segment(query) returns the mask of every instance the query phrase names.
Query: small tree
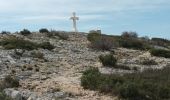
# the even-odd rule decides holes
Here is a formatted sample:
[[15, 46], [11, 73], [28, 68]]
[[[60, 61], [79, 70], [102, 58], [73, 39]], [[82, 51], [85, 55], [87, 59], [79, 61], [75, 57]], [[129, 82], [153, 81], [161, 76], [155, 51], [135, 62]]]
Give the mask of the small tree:
[[126, 32], [123, 32], [121, 36], [125, 38], [137, 38], [138, 36], [139, 35], [135, 32], [130, 32], [124, 31]]
[[32, 33], [27, 29], [22, 29], [24, 30], [20, 31], [20, 35], [21, 34], [25, 36], [30, 35]]

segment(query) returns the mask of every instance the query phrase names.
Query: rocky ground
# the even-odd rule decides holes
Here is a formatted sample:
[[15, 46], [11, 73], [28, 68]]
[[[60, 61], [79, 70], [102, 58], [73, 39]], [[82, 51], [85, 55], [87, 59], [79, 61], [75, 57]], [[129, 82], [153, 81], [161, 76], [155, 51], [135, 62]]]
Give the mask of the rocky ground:
[[[6, 75], [11, 74], [17, 76], [20, 80], [20, 87], [16, 89], [5, 89], [5, 92], [17, 100], [23, 100], [24, 97], [27, 100], [117, 100], [117, 98], [112, 96], [99, 93], [95, 91], [85, 90], [80, 86], [80, 78], [82, 74], [82, 71], [86, 70], [90, 66], [98, 67], [102, 73], [130, 73], [134, 71], [106, 68], [102, 67], [102, 66], [98, 59], [99, 55], [108, 53], [109, 52], [96, 51], [88, 48], [89, 41], [87, 41], [86, 34], [76, 34], [68, 33], [70, 39], [66, 40], [61, 40], [57, 38], [49, 38], [39, 34], [27, 37], [25, 39], [40, 43], [44, 41], [50, 41], [55, 47], [55, 49], [51, 51], [47, 50], [40, 49], [38, 50], [34, 50], [44, 54], [44, 59], [40, 59], [31, 57], [30, 55], [32, 51], [25, 51], [22, 57], [17, 57], [15, 54], [15, 50], [4, 50], [1, 46], [0, 53], [0, 78], [3, 79]], [[135, 67], [139, 70], [142, 70], [146, 68], [161, 68], [166, 66], [170, 64], [170, 59], [160, 58], [151, 56], [149, 52], [147, 51], [132, 50], [121, 48], [117, 48], [119, 49], [115, 49], [115, 55], [118, 59], [118, 63], [121, 64], [127, 65], [131, 67]], [[158, 65], [154, 65], [150, 66], [140, 64], [140, 61], [150, 59], [157, 61]], [[18, 52], [22, 52], [22, 50], [18, 50]]]

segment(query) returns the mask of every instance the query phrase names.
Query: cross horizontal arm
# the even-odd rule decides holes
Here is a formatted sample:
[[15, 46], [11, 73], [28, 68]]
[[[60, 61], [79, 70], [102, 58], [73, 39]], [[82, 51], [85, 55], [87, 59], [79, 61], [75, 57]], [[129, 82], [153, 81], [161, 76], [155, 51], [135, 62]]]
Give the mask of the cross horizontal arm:
[[79, 20], [79, 17], [72, 17], [69, 19], [74, 20]]

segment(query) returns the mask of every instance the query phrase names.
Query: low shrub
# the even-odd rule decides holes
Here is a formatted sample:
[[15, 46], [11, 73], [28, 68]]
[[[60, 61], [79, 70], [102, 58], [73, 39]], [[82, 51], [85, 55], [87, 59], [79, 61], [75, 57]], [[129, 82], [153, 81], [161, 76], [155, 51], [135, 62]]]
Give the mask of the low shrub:
[[14, 100], [8, 96], [1, 90], [0, 91], [0, 100]]
[[58, 36], [58, 37], [63, 40], [68, 40], [69, 36], [65, 33], [60, 33], [56, 35]]
[[7, 88], [12, 88], [19, 87], [19, 80], [14, 77], [13, 77], [9, 75], [10, 76], [6, 76], [5, 79], [3, 79], [0, 83], [0, 100], [13, 100], [13, 99], [6, 95], [3, 90]]
[[98, 40], [101, 36], [102, 35], [96, 32], [92, 32], [93, 33], [89, 33], [87, 36], [87, 38], [90, 42], [94, 42]]
[[158, 49], [151, 49], [150, 51], [151, 55], [155, 56], [160, 57], [170, 58], [170, 50]]
[[52, 45], [48, 42], [44, 42], [39, 44], [26, 40], [25, 40], [21, 38], [13, 37], [14, 36], [6, 38], [4, 38], [1, 42], [0, 40], [0, 45], [4, 47], [6, 49], [19, 49], [28, 50], [32, 50], [40, 48], [51, 50], [54, 49], [54, 46]]
[[11, 34], [11, 32], [6, 31], [2, 31], [1, 34]]
[[152, 60], [148, 60], [150, 59], [146, 60], [145, 60], [140, 63], [143, 65], [158, 65], [158, 63], [156, 61]]
[[44, 54], [38, 51], [39, 52], [34, 51], [32, 52], [31, 53], [32, 57], [35, 58], [44, 59]]
[[127, 74], [121, 75], [111, 74], [113, 75], [101, 74], [97, 68], [91, 68], [84, 72], [81, 78], [81, 85], [86, 89], [96, 90], [105, 93], [110, 93], [108, 94], [118, 95], [119, 97], [120, 98], [124, 100], [169, 100], [170, 98], [170, 74], [170, 68], [168, 67], [165, 68], [160, 70], [157, 70], [159, 69], [153, 70], [154, 69], [143, 71], [145, 72]]
[[127, 70], [136, 70], [132, 68], [132, 69], [128, 66], [124, 65], [115, 65], [114, 68], [126, 70]]
[[40, 69], [39, 68], [35, 68], [35, 71], [38, 72], [39, 72]]
[[0, 45], [1, 45], [6, 49], [20, 49], [31, 50], [39, 48], [38, 47], [38, 45], [37, 44], [27, 40], [22, 39], [22, 38], [13, 37], [9, 37], [7, 38], [6, 38], [1, 41], [0, 40]]
[[39, 43], [40, 48], [51, 50], [55, 48], [52, 44], [49, 43], [51, 42], [44, 42], [40, 44]]
[[99, 58], [100, 61], [104, 66], [113, 67], [116, 65], [117, 60], [112, 54], [108, 54], [106, 55], [100, 55]]
[[6, 88], [10, 88], [19, 87], [19, 80], [14, 77], [13, 77], [9, 75], [8, 76], [7, 75], [3, 81], [2, 81], [0, 85], [0, 89], [2, 90]]
[[144, 44], [143, 42], [137, 39], [136, 39], [123, 38], [119, 40], [119, 45], [122, 47], [131, 49], [144, 50], [149, 48], [149, 46]]
[[63, 40], [68, 40], [69, 37], [67, 33], [66, 32], [62, 32], [53, 30], [51, 32], [47, 34], [49, 37], [53, 37], [56, 36]]
[[26, 36], [31, 34], [31, 32], [27, 29], [22, 29], [24, 30], [20, 31], [20, 34]]
[[49, 33], [48, 29], [44, 28], [43, 28], [38, 31], [41, 33]]
[[33, 69], [34, 68], [30, 66], [26, 68], [28, 69], [26, 70], [32, 71]]
[[168, 47], [170, 44], [170, 40], [159, 38], [152, 38], [151, 41], [153, 45], [156, 45], [164, 47]]

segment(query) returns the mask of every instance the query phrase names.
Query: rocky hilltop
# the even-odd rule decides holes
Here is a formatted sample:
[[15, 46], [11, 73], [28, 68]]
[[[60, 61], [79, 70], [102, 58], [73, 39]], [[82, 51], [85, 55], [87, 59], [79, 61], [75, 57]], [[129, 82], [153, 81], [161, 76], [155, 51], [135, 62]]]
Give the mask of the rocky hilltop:
[[[89, 42], [87, 39], [87, 33], [82, 33], [76, 34], [69, 32], [65, 32], [68, 36], [68, 40], [61, 39], [56, 36], [51, 38], [41, 33], [36, 32], [28, 36], [23, 36], [19, 34], [11, 34], [14, 36], [24, 38], [24, 40], [28, 40], [36, 43], [49, 42], [55, 46], [53, 50], [44, 49], [40, 48], [33, 50], [29, 50], [15, 49], [7, 50], [0, 46], [0, 79], [2, 80], [8, 75], [16, 76], [19, 80], [19, 88], [10, 88], [4, 89], [5, 93], [16, 100], [117, 100], [117, 97], [115, 97], [94, 91], [86, 90], [81, 87], [80, 77], [82, 76], [82, 72], [86, 70], [89, 66], [98, 67], [102, 73], [107, 74], [112, 73], [116, 73], [120, 74], [125, 73], [131, 73], [136, 70], [129, 70], [109, 68], [103, 67], [99, 60], [98, 56], [102, 54], [106, 54], [110, 52], [106, 51], [99, 51], [89, 48]], [[127, 65], [132, 69], [143, 70], [151, 67], [156, 68], [162, 68], [170, 64], [170, 59], [158, 57], [151, 56], [151, 54], [147, 51], [136, 50], [121, 48], [117, 48], [113, 51], [117, 52], [115, 54], [118, 60], [118, 64]], [[151, 65], [142, 65], [140, 62], [144, 60], [154, 60], [159, 64], [150, 66]], [[32, 56], [33, 53], [38, 53], [42, 56], [38, 57]], [[1, 39], [11, 36], [9, 35], [0, 35]], [[18, 53], [21, 54], [23, 55], [18, 55]]]

